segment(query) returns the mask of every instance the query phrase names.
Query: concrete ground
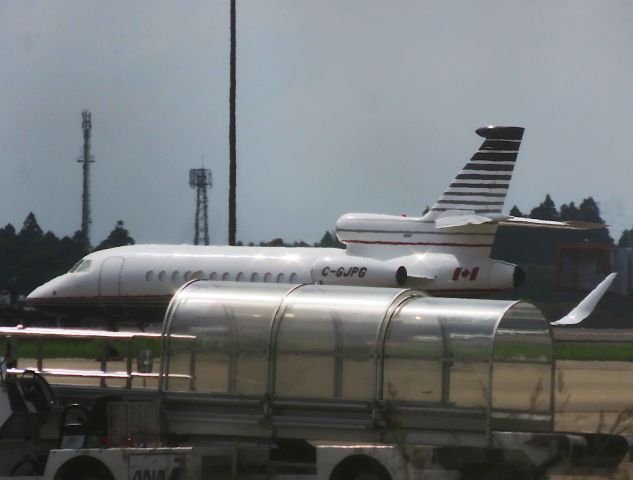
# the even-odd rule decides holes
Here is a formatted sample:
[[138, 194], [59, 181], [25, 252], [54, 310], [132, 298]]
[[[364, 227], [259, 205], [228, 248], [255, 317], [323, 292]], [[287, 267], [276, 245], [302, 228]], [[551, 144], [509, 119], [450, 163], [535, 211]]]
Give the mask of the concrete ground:
[[[557, 365], [554, 391], [556, 411], [555, 420], [555, 429], [559, 431], [601, 432], [633, 435], [633, 362], [559, 361]], [[526, 393], [526, 382], [543, 388], [539, 378], [547, 379], [547, 369], [534, 370], [520, 365], [516, 365], [507, 370], [499, 369], [495, 381], [495, 398], [503, 398], [504, 403], [521, 408], [529, 408], [529, 404], [536, 401], [539, 405], [546, 405], [549, 392], [545, 387], [536, 398], [533, 393]], [[474, 404], [483, 398], [479, 377], [474, 372], [456, 368], [453, 374], [457, 385], [467, 386], [468, 394], [461, 400]], [[53, 362], [57, 368], [82, 368], [99, 369], [99, 362], [93, 360], [57, 359]], [[633, 479], [633, 464], [625, 464], [614, 477], [621, 480]], [[121, 361], [115, 362], [110, 361], [108, 370], [125, 370], [125, 363]], [[224, 377], [215, 372], [204, 371], [200, 378], [209, 378]], [[35, 367], [34, 359], [23, 359], [21, 367]], [[97, 384], [99, 380], [86, 378], [78, 383]], [[156, 388], [155, 380], [147, 380], [146, 388]], [[54, 383], [67, 383], [69, 379], [49, 379]], [[110, 384], [123, 384], [122, 380], [109, 380]], [[567, 477], [554, 477], [562, 479]]]
[[562, 431], [609, 432], [633, 434], [633, 362], [597, 362], [575, 361], [558, 361], [557, 366], [556, 391], [556, 429]]

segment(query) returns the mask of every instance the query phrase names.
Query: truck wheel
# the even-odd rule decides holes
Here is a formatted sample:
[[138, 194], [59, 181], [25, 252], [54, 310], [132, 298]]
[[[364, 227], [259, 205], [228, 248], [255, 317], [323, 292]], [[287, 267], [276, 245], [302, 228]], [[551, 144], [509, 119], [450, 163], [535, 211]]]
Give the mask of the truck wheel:
[[345, 459], [335, 468], [329, 480], [391, 480], [391, 477], [385, 468], [376, 460], [370, 457], [363, 455], [355, 455]]
[[106, 466], [99, 461], [91, 457], [83, 456], [85, 457], [79, 457], [69, 461], [61, 467], [55, 476], [55, 480], [114, 480], [113, 476]]
[[352, 480], [386, 480], [386, 479], [378, 474], [372, 473], [360, 473], [353, 477], [352, 476]]
[[114, 480], [112, 476], [108, 470], [104, 468], [103, 470], [99, 471], [76, 470], [68, 472], [68, 476], [61, 477], [61, 479], [66, 480]]

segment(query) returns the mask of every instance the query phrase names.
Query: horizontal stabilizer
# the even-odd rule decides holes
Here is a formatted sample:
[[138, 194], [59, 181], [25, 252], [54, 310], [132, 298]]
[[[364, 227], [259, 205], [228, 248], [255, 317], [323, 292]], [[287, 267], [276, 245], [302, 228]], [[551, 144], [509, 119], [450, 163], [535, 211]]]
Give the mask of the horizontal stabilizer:
[[467, 214], [449, 215], [441, 216], [435, 220], [435, 227], [439, 229], [447, 228], [460, 227], [470, 225], [491, 224], [495, 224], [499, 223], [498, 217], [484, 216], [474, 212]]
[[509, 225], [540, 228], [555, 228], [562, 229], [583, 230], [601, 229], [608, 227], [605, 224], [588, 222], [574, 221], [551, 221], [528, 218], [509, 216], [507, 219], [498, 221], [500, 225]]
[[588, 317], [593, 311], [595, 307], [611, 285], [618, 273], [611, 273], [593, 290], [570, 312], [564, 317], [551, 323], [551, 325], [559, 326], [564, 325], [574, 325], [578, 324]]
[[605, 224], [575, 221], [553, 221], [511, 216], [507, 215], [485, 216], [477, 214], [474, 212], [469, 214], [449, 215], [440, 217], [435, 220], [435, 227], [441, 229], [446, 228], [461, 227], [469, 225], [494, 224], [500, 225], [515, 226], [538, 228], [549, 228], [579, 230], [588, 230], [606, 228]]

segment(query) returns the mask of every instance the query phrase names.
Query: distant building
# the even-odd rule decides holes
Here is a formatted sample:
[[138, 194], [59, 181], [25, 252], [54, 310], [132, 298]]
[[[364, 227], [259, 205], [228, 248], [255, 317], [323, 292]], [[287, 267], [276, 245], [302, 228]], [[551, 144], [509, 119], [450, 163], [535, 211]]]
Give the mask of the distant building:
[[557, 287], [562, 290], [575, 291], [590, 291], [613, 270], [613, 247], [607, 244], [583, 242], [581, 243], [562, 243], [558, 245], [556, 260]]
[[557, 251], [556, 264], [556, 285], [558, 289], [572, 291], [589, 291], [594, 287], [609, 273], [614, 272], [618, 274], [609, 292], [625, 297], [633, 295], [633, 248], [613, 247], [607, 244], [585, 243], [573, 243], [571, 244], [560, 244]]
[[623, 296], [630, 296], [633, 292], [633, 248], [613, 248], [614, 270], [618, 275], [615, 280], [613, 289], [614, 293]]

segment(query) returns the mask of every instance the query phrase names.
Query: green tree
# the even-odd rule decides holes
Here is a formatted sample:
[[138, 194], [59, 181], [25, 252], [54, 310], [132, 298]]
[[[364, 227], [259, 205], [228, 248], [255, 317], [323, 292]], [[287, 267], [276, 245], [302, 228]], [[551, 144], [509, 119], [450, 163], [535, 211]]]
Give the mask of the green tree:
[[16, 231], [12, 224], [8, 223], [4, 228], [0, 229], [0, 265], [5, 265], [15, 259], [18, 246], [17, 236]]
[[580, 210], [576, 206], [573, 201], [568, 204], [562, 204], [560, 210], [560, 221], [578, 221], [582, 220], [582, 215]]
[[60, 240], [59, 251], [59, 255], [65, 264], [72, 265], [78, 260], [87, 254], [84, 248], [85, 244], [83, 240], [84, 236], [81, 230], [76, 230], [72, 237], [65, 236]]
[[514, 216], [515, 217], [524, 217], [524, 215], [516, 205], [514, 205], [510, 211], [510, 215]]
[[283, 240], [282, 238], [276, 238], [268, 242], [260, 242], [259, 246], [276, 247], [284, 247], [288, 246]]
[[345, 248], [345, 245], [340, 242], [337, 237], [336, 234], [329, 231], [326, 231], [322, 238], [321, 238], [320, 242], [314, 244], [315, 247], [328, 248]]
[[530, 218], [545, 220], [558, 220], [560, 216], [556, 208], [554, 203], [549, 194], [547, 194], [545, 199], [539, 206], [534, 208], [530, 213]]
[[618, 241], [618, 247], [627, 248], [629, 248], [633, 247], [633, 227], [631, 230], [625, 229], [622, 233], [619, 240]]
[[122, 220], [118, 220], [114, 228], [110, 233], [107, 238], [98, 245], [94, 250], [95, 251], [122, 246], [131, 245], [135, 244], [135, 240], [130, 236], [128, 230], [124, 227], [124, 223]]
[[25, 243], [31, 243], [41, 239], [43, 235], [43, 232], [37, 221], [37, 220], [33, 212], [30, 212], [25, 219], [21, 230], [18, 235], [21, 241]]
[[580, 215], [582, 220], [586, 222], [599, 223], [603, 224], [606, 222], [601, 218], [599, 206], [592, 197], [588, 197], [582, 201], [579, 207]]

